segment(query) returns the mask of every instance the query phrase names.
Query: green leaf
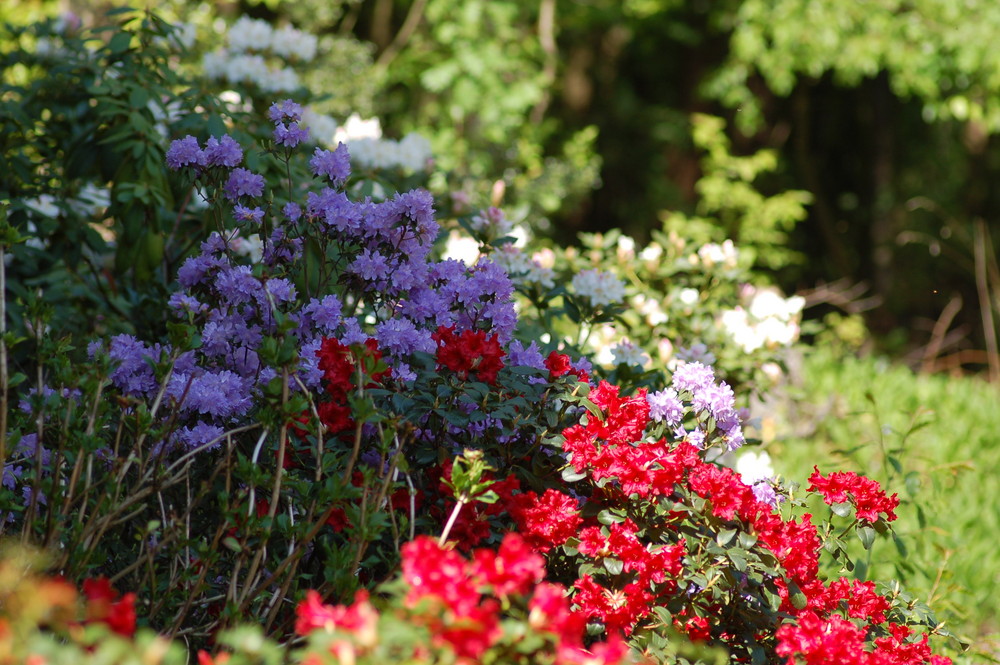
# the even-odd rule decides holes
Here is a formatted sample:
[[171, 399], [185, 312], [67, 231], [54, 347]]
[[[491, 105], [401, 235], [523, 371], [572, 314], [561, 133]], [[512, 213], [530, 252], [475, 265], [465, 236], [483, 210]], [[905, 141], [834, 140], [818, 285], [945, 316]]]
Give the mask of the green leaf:
[[797, 609], [804, 609], [808, 603], [808, 599], [795, 582], [789, 579], [787, 583], [789, 593], [789, 597], [793, 605]]
[[876, 535], [875, 529], [870, 526], [859, 526], [857, 529], [857, 534], [863, 545], [866, 550], [871, 549]]
[[622, 561], [618, 559], [610, 557], [605, 557], [603, 561], [603, 565], [608, 572], [613, 575], [618, 575], [622, 573], [624, 566]]
[[724, 548], [733, 543], [736, 538], [737, 533], [737, 529], [728, 529], [721, 531], [717, 534], [716, 541], [719, 546]]
[[906, 546], [905, 541], [901, 538], [894, 532], [892, 535], [893, 541], [901, 557], [906, 558], [908, 555], [908, 549]]
[[845, 502], [841, 503], [831, 505], [831, 509], [833, 513], [841, 517], [847, 517], [851, 514], [852, 510], [852, 504]]
[[131, 43], [132, 35], [126, 32], [119, 32], [113, 36], [108, 45], [108, 47], [111, 53], [117, 55], [127, 51]]

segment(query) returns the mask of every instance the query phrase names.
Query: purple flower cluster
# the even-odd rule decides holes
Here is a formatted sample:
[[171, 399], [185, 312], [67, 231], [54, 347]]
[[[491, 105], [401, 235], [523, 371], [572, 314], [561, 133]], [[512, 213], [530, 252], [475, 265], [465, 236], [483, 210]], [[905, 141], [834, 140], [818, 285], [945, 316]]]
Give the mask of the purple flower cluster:
[[[325, 337], [335, 337], [350, 346], [374, 336], [395, 380], [404, 382], [417, 378], [410, 366], [415, 353], [433, 353], [437, 346], [432, 336], [439, 326], [484, 330], [497, 334], [502, 345], [511, 341], [516, 322], [512, 282], [503, 268], [484, 258], [472, 267], [456, 261], [429, 262], [428, 258], [439, 233], [431, 194], [420, 189], [396, 194], [386, 201], [353, 200], [339, 190], [351, 174], [348, 149], [340, 144], [335, 151], [315, 150], [309, 167], [327, 186], [307, 194], [304, 206], [289, 202], [282, 207], [282, 219], [264, 243], [262, 261], [253, 267], [237, 263], [221, 234], [213, 233], [178, 271], [179, 290], [170, 297], [171, 309], [197, 326], [201, 346], [179, 357], [162, 388], [153, 367], [170, 353], [170, 347], [148, 346], [127, 335], [112, 338], [108, 352], [115, 365], [110, 379], [122, 393], [149, 400], [161, 391], [173, 410], [175, 422], [168, 439], [158, 444], [161, 450], [215, 447], [231, 426], [245, 421], [259, 401], [260, 388], [279, 374], [277, 368], [266, 365], [259, 353], [265, 338], [278, 332], [276, 320], [291, 320], [301, 353], [294, 384], [319, 389], [323, 377], [315, 355]], [[243, 151], [231, 137], [211, 138], [203, 150], [191, 136], [172, 143], [167, 157], [170, 168], [230, 168], [223, 189], [238, 223], [262, 224], [265, 210], [248, 201], [264, 196], [264, 178], [242, 167]], [[348, 290], [342, 295], [325, 295], [301, 301], [292, 282], [287, 278], [302, 255], [303, 237], [317, 229], [325, 234], [344, 260], [338, 283]], [[267, 116], [275, 123], [275, 142], [290, 149], [306, 138], [298, 126], [303, 109], [287, 99], [271, 106]], [[541, 377], [547, 373], [540, 350], [534, 345], [511, 344], [510, 362], [535, 368]], [[345, 303], [355, 311], [360, 303], [377, 311], [377, 325], [363, 325], [364, 315], [345, 317]]]
[[303, 111], [301, 105], [287, 98], [286, 100], [272, 104], [268, 111], [268, 117], [275, 125], [273, 136], [275, 143], [290, 148], [294, 148], [308, 139], [308, 131], [299, 125]]
[[166, 154], [166, 162], [169, 168], [176, 170], [189, 166], [198, 167], [202, 167], [206, 165], [206, 158], [196, 138], [190, 135], [186, 135], [183, 139], [179, 139], [172, 142]]
[[258, 207], [251, 208], [238, 204], [234, 208], [234, 216], [237, 221], [243, 223], [250, 223], [256, 226], [261, 224], [263, 220], [264, 211]]
[[680, 424], [684, 413], [684, 408], [675, 389], [671, 388], [666, 388], [660, 391], [647, 394], [647, 402], [650, 408], [649, 413], [650, 418], [658, 422], [663, 422], [670, 426], [676, 426]]
[[[668, 414], [674, 417], [679, 424], [680, 418], [676, 413], [676, 408], [680, 398], [689, 396], [693, 410], [697, 413], [704, 414], [711, 418], [715, 428], [723, 438], [728, 450], [732, 451], [737, 449], [745, 443], [739, 414], [735, 406], [735, 396], [731, 387], [724, 382], [716, 383], [714, 369], [699, 362], [688, 362], [680, 365], [675, 371], [672, 378], [672, 390], [660, 392], [648, 397], [651, 409], [651, 417], [668, 421]], [[691, 442], [693, 434], [686, 431], [683, 435]], [[657, 418], [654, 412], [663, 417]]]
[[324, 176], [329, 179], [333, 186], [340, 186], [347, 180], [351, 173], [349, 152], [346, 145], [340, 142], [334, 151], [317, 148], [310, 162], [311, 171], [317, 176]]
[[224, 190], [226, 198], [231, 201], [237, 201], [246, 196], [254, 198], [260, 197], [263, 192], [265, 182], [263, 176], [254, 173], [248, 169], [240, 168], [236, 168], [231, 173], [227, 181], [224, 186]]
[[172, 169], [177, 170], [187, 167], [195, 167], [199, 172], [201, 168], [216, 166], [227, 168], [237, 167], [243, 161], [243, 151], [238, 142], [228, 135], [223, 135], [219, 140], [214, 137], [209, 138], [204, 149], [201, 148], [196, 138], [188, 135], [172, 142], [166, 154], [166, 164]]

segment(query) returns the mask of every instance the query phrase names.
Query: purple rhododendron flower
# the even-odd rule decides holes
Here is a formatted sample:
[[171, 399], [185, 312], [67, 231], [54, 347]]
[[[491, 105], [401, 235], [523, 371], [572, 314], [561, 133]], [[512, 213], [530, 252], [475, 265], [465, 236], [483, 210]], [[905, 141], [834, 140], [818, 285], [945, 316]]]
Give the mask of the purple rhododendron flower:
[[234, 216], [237, 221], [243, 223], [248, 222], [257, 225], [261, 224], [263, 220], [264, 212], [261, 208], [257, 207], [252, 208], [238, 204], [234, 208]]
[[190, 451], [202, 448], [206, 450], [212, 450], [218, 448], [222, 441], [225, 430], [221, 427], [209, 424], [202, 421], [198, 421], [193, 427], [184, 427], [178, 430], [175, 435], [176, 439], [186, 448]]
[[188, 166], [204, 166], [206, 163], [206, 157], [195, 137], [188, 135], [182, 139], [179, 139], [172, 142], [166, 154], [166, 162], [169, 168], [176, 170]]
[[318, 332], [332, 333], [341, 321], [342, 305], [337, 295], [326, 295], [322, 300], [313, 299], [303, 308], [303, 312]]
[[348, 269], [353, 273], [365, 280], [372, 281], [386, 278], [391, 271], [391, 267], [386, 257], [382, 255], [379, 251], [372, 251], [366, 248], [362, 252], [351, 264]]
[[110, 358], [118, 364], [108, 377], [116, 387], [124, 393], [133, 396], [148, 396], [158, 388], [151, 362], [159, 361], [163, 348], [159, 345], [147, 346], [129, 334], [121, 334], [111, 338], [109, 353]]
[[290, 148], [294, 148], [302, 142], [308, 139], [309, 135], [307, 130], [299, 126], [297, 122], [291, 122], [286, 125], [280, 122], [276, 124], [273, 134], [273, 137], [276, 144], [285, 146]]
[[210, 137], [207, 142], [204, 152], [205, 162], [206, 166], [221, 166], [231, 168], [238, 166], [243, 161], [243, 151], [238, 142], [228, 135], [223, 135], [220, 140], [214, 137]]
[[381, 349], [397, 356], [405, 356], [417, 351], [430, 353], [435, 350], [436, 344], [432, 338], [430, 331], [417, 328], [412, 321], [402, 318], [393, 318], [378, 324], [375, 329], [375, 337]]
[[674, 426], [679, 424], [683, 416], [683, 406], [681, 402], [678, 398], [676, 390], [672, 388], [667, 388], [660, 391], [647, 394], [647, 402], [649, 405], [649, 415], [652, 420], [659, 422], [664, 422], [669, 426]]
[[280, 102], [275, 102], [269, 108], [268, 113], [268, 117], [273, 123], [278, 123], [285, 119], [288, 119], [294, 122], [301, 121], [303, 109], [301, 105], [288, 98]]
[[333, 151], [317, 148], [309, 163], [314, 175], [327, 177], [335, 187], [347, 180], [351, 173], [350, 158], [347, 146], [339, 142], [337, 148]]
[[225, 197], [231, 201], [238, 201], [242, 196], [258, 197], [262, 195], [264, 186], [264, 177], [254, 173], [247, 169], [241, 168], [235, 168], [224, 186]]
[[681, 365], [674, 371], [672, 379], [672, 385], [679, 394], [686, 391], [694, 393], [713, 384], [715, 378], [713, 369], [698, 362], [689, 362]]
[[283, 227], [276, 227], [272, 233], [268, 242], [264, 249], [263, 258], [265, 265], [272, 267], [283, 264], [290, 264], [297, 260], [302, 255], [303, 241], [302, 237], [288, 238]]

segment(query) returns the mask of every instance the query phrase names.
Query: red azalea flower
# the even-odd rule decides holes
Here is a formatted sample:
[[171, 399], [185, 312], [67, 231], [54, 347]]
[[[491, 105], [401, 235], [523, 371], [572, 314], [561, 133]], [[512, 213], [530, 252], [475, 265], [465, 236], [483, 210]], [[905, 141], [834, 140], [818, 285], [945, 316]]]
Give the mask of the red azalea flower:
[[498, 335], [487, 336], [483, 330], [465, 330], [460, 333], [455, 334], [455, 326], [447, 327], [441, 325], [431, 338], [438, 344], [436, 358], [440, 367], [444, 367], [456, 373], [463, 379], [471, 379], [481, 381], [491, 385], [495, 384], [497, 374], [504, 366], [502, 359], [505, 354], [499, 343]]
[[870, 522], [878, 521], [880, 513], [884, 513], [888, 522], [897, 519], [894, 510], [899, 504], [898, 494], [894, 494], [890, 497], [884, 492], [878, 482], [851, 472], [834, 472], [827, 476], [820, 474], [818, 467], [814, 467], [814, 473], [809, 477], [810, 485], [807, 491], [819, 491], [828, 505], [850, 501], [855, 505], [857, 518]]
[[578, 501], [570, 496], [549, 488], [541, 497], [530, 491], [513, 497], [509, 510], [526, 542], [539, 553], [546, 553], [553, 547], [564, 544], [570, 537], [575, 535], [582, 520], [579, 514]]
[[778, 655], [788, 657], [788, 664], [825, 665], [832, 663], [866, 663], [867, 653], [864, 649], [864, 631], [838, 615], [833, 615], [826, 619], [822, 618], [813, 612], [807, 611], [798, 618], [798, 624], [783, 624], [776, 633], [778, 644], [775, 650]]
[[515, 533], [507, 533], [496, 553], [490, 549], [480, 549], [475, 552], [471, 564], [472, 575], [479, 584], [491, 586], [494, 594], [502, 598], [515, 594], [527, 594], [535, 584], [541, 582], [545, 575], [545, 559], [532, 551], [521, 536]]
[[378, 617], [377, 613], [368, 601], [369, 596], [367, 590], [359, 590], [355, 596], [354, 603], [350, 606], [339, 605], [335, 606], [324, 604], [318, 592], [309, 589], [305, 599], [297, 605], [295, 631], [299, 636], [305, 636], [315, 630], [322, 630], [326, 632], [332, 632], [337, 629], [353, 633], [362, 645], [370, 646], [375, 643], [375, 634]]
[[118, 600], [118, 592], [114, 590], [106, 576], [93, 579], [88, 579], [83, 582], [83, 592], [87, 599], [87, 621], [105, 623], [116, 633], [129, 638], [134, 634], [136, 626], [135, 601], [136, 593], [128, 593]]

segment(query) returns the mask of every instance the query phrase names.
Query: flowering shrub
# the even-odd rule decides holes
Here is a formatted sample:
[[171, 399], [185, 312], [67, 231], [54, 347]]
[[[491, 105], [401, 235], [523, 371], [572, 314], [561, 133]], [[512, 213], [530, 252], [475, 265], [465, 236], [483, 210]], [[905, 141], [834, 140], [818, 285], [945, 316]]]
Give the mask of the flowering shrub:
[[[848, 573], [853, 567], [843, 541], [853, 531], [868, 549], [879, 534], [889, 534], [899, 501], [868, 478], [816, 469], [808, 489], [831, 507], [825, 520], [803, 509], [809, 499], [765, 473], [744, 477], [718, 462], [747, 443], [736, 379], [762, 360], [726, 334], [715, 305], [695, 308], [711, 289], [733, 294], [743, 272], [732, 244], [704, 244], [693, 253], [679, 236], [663, 236], [673, 261], [654, 261], [628, 274], [636, 249], [615, 236], [585, 238], [585, 252], [561, 251], [559, 268], [523, 258], [504, 241], [514, 229], [498, 208], [461, 220], [480, 248], [500, 246], [475, 260], [439, 259], [437, 204], [429, 191], [405, 188], [367, 197], [346, 145], [314, 146], [301, 104], [285, 98], [246, 118], [260, 144], [241, 132], [177, 126], [161, 157], [182, 200], [180, 217], [197, 219], [201, 242], [177, 257], [176, 281], [162, 297], [168, 316], [160, 335], [113, 334], [88, 344], [85, 358], [69, 342], [36, 334], [33, 375], [7, 376], [6, 352], [15, 337], [3, 334], [0, 531], [50, 550], [53, 570], [84, 587], [86, 621], [124, 637], [147, 626], [202, 650], [200, 662], [225, 662], [228, 652], [210, 655], [242, 621], [277, 639], [310, 638], [302, 662], [421, 662], [614, 662], [642, 658], [660, 662], [721, 658], [734, 662], [936, 663], [926, 635], [945, 633], [927, 610], [894, 588], [844, 577], [824, 581], [819, 558], [825, 549]], [[720, 340], [720, 374], [706, 345], [666, 354], [670, 372], [629, 369], [655, 352], [668, 324], [674, 340]], [[635, 339], [618, 345], [607, 368], [588, 360], [596, 328], [624, 320]], [[23, 218], [0, 218], [0, 248], [22, 244]], [[642, 323], [624, 304], [627, 297], [641, 298]], [[670, 314], [655, 307], [669, 291]]]

